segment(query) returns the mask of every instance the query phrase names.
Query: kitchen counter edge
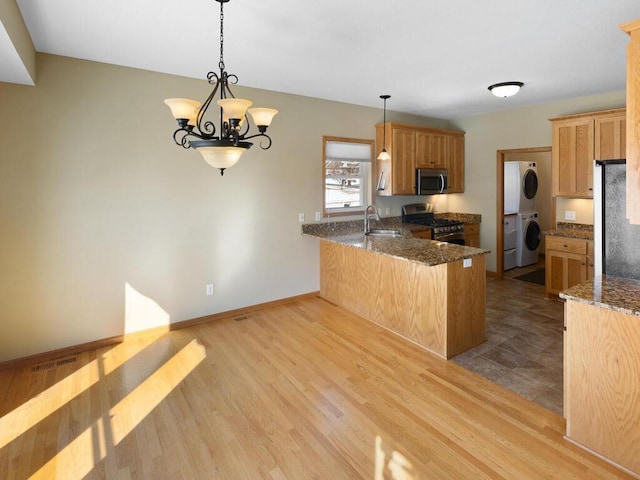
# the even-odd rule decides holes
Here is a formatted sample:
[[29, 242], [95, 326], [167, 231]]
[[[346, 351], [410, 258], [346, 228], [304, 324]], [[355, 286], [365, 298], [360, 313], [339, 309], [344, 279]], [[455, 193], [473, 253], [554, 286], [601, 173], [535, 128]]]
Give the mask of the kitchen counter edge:
[[424, 226], [395, 223], [384, 228], [395, 228], [401, 230], [402, 237], [383, 237], [365, 236], [362, 231], [362, 221], [353, 222], [337, 222], [321, 224], [305, 224], [301, 227], [303, 235], [317, 238], [353, 247], [396, 258], [432, 266], [453, 262], [475, 256], [488, 254], [491, 250], [429, 240], [413, 237], [411, 232], [427, 230]]
[[560, 297], [567, 300], [571, 300], [592, 305], [635, 316], [640, 316], [640, 281], [617, 277], [609, 277], [602, 275], [586, 282], [572, 287], [567, 290], [560, 293]]

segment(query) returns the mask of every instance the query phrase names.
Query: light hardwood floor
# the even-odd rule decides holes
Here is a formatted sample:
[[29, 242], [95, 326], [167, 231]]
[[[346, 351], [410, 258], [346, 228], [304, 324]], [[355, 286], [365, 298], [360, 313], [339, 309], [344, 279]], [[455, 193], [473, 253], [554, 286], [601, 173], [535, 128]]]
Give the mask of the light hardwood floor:
[[87, 479], [403, 479], [623, 479], [631, 477], [564, 440], [564, 420], [552, 412], [447, 360], [440, 359], [403, 339], [317, 297], [254, 312], [243, 318], [221, 320], [185, 329], [129, 338], [120, 345], [80, 354], [75, 362], [47, 365], [35, 373], [30, 366], [0, 372], [0, 478]]

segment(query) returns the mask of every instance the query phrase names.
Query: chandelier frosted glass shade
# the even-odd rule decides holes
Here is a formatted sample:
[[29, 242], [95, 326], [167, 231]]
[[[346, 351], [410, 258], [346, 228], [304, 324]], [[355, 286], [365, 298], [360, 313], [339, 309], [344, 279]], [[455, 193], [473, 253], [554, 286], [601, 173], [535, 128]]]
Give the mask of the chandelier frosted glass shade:
[[249, 147], [237, 146], [199, 146], [193, 145], [198, 142], [192, 142], [192, 144], [202, 156], [207, 163], [213, 167], [223, 170], [236, 164], [240, 159], [242, 155]]
[[176, 120], [180, 121], [181, 119], [186, 120], [188, 125], [196, 126], [196, 124], [198, 111], [200, 107], [201, 103], [195, 100], [184, 98], [169, 98], [164, 100], [164, 103], [168, 105], [171, 110], [172, 114]]
[[504, 98], [512, 96], [518, 93], [520, 89], [524, 84], [523, 82], [503, 82], [501, 83], [495, 84], [488, 87], [488, 90], [495, 96]]
[[271, 108], [249, 108], [248, 112], [251, 116], [255, 125], [260, 129], [263, 126], [266, 131], [266, 127], [270, 126], [274, 116], [278, 113], [278, 110]]

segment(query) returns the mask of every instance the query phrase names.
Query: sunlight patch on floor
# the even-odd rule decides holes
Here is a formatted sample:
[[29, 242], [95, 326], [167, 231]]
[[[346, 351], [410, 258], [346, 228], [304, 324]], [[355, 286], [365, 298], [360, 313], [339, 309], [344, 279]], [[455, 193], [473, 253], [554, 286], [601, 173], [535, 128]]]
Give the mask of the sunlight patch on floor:
[[29, 478], [36, 479], [48, 479], [55, 478], [82, 479], [119, 444], [150, 413], [175, 389], [206, 356], [205, 348], [195, 339], [184, 347], [133, 391], [81, 433], [61, 451]]

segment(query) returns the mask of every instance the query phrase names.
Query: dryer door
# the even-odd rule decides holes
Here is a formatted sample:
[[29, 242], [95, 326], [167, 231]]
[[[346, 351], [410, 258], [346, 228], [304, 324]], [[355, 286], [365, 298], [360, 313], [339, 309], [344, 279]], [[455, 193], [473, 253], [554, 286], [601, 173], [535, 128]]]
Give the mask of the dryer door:
[[523, 193], [527, 199], [533, 199], [537, 193], [538, 187], [538, 179], [537, 174], [533, 169], [528, 169], [523, 177], [522, 183]]
[[529, 250], [533, 251], [538, 249], [540, 245], [541, 241], [541, 230], [539, 225], [536, 221], [532, 221], [527, 224], [524, 241], [526, 246]]

